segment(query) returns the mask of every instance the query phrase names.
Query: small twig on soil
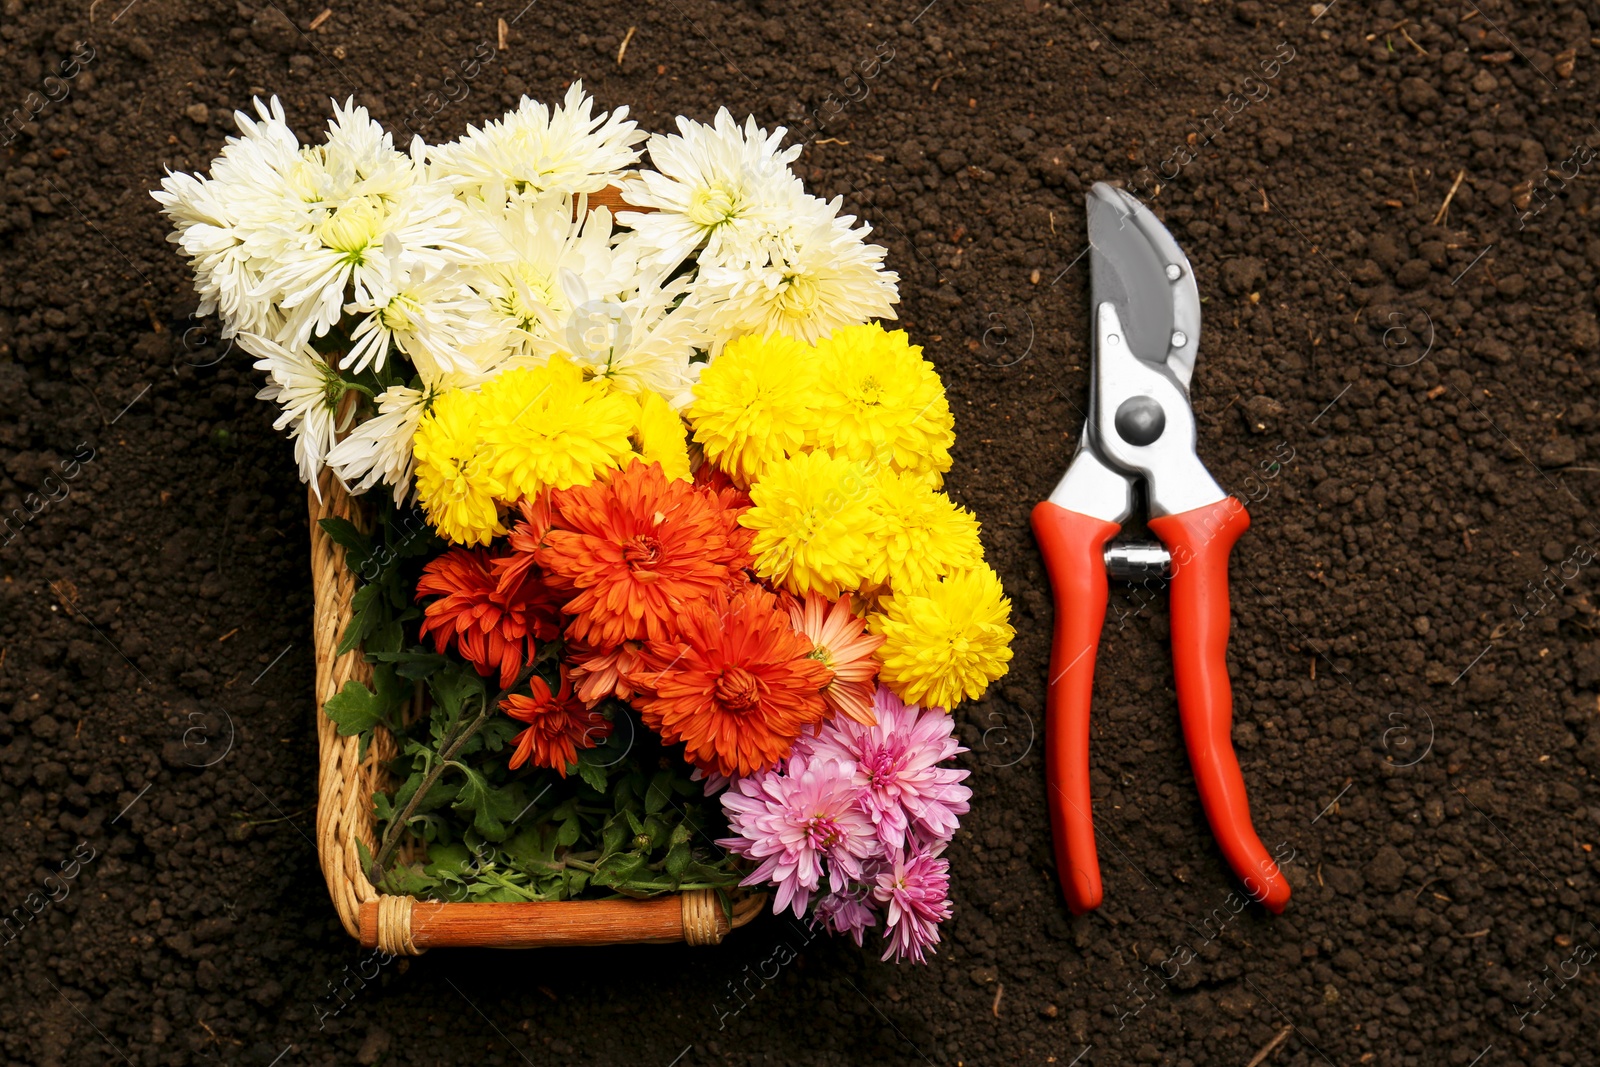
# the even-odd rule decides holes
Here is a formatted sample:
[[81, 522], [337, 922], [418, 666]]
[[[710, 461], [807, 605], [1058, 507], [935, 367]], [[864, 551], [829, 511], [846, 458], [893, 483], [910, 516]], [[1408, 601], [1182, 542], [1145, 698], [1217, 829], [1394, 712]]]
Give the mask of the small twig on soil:
[[1407, 42], [1420, 53], [1424, 56], [1428, 56], [1431, 54], [1413, 39], [1412, 39], [1407, 31], [1402, 24], [1399, 31]]
[[1466, 172], [1463, 168], [1457, 174], [1451, 187], [1440, 208], [1433, 219], [1432, 225], [1439, 225], [1446, 217], [1448, 209], [1462, 182]]
[[991, 1010], [994, 1017], [999, 1019], [1000, 1011], [999, 1011], [1003, 993], [1004, 987], [1003, 983], [998, 983]]
[[332, 8], [325, 8], [308, 24], [308, 32], [316, 32], [333, 14]]
[[497, 26], [497, 41], [498, 51], [503, 52], [507, 49], [508, 41], [509, 26], [504, 18], [499, 18]]
[[616, 62], [619, 67], [622, 65], [625, 53], [629, 43], [635, 34], [637, 26], [630, 26], [627, 31], [619, 47], [616, 58]]
[[1279, 1031], [1271, 1041], [1259, 1050], [1245, 1067], [1256, 1067], [1267, 1059], [1287, 1038], [1293, 1031], [1292, 1024]]

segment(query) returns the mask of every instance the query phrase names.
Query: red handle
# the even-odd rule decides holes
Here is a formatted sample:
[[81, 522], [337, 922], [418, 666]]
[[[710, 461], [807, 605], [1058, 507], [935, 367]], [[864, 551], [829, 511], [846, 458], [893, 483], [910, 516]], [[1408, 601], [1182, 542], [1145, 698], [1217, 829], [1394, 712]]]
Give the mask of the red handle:
[[1239, 501], [1229, 496], [1216, 504], [1150, 520], [1148, 525], [1167, 547], [1174, 563], [1170, 590], [1171, 642], [1180, 715], [1189, 756], [1204, 810], [1222, 853], [1252, 896], [1274, 913], [1282, 913], [1291, 890], [1252, 826], [1244, 782], [1231, 740], [1232, 694], [1225, 658], [1230, 626], [1228, 558], [1234, 544], [1249, 525], [1249, 516]]
[[1058, 873], [1069, 908], [1080, 915], [1099, 907], [1103, 894], [1092, 823], [1089, 772], [1090, 709], [1096, 654], [1107, 606], [1108, 586], [1103, 546], [1121, 528], [1116, 524], [1071, 511], [1046, 501], [1035, 506], [1030, 520], [1050, 577], [1056, 610], [1047, 699], [1045, 737], [1048, 799]]

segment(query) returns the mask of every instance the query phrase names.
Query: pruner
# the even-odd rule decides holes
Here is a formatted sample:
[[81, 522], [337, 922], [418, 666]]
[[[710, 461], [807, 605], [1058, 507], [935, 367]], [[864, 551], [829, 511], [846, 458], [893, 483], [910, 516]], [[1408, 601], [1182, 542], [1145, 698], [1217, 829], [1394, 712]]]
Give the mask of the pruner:
[[[1046, 747], [1048, 797], [1058, 872], [1070, 910], [1079, 915], [1098, 907], [1103, 896], [1091, 811], [1089, 747], [1094, 664], [1108, 602], [1108, 576], [1170, 578], [1170, 632], [1180, 719], [1202, 806], [1222, 853], [1251, 896], [1275, 913], [1283, 911], [1291, 890], [1252, 825], [1243, 777], [1231, 741], [1232, 693], [1225, 657], [1230, 627], [1228, 560], [1232, 547], [1250, 523], [1242, 502], [1224, 492], [1196, 455], [1196, 426], [1188, 395], [1200, 336], [1201, 304], [1191, 265], [1169, 232], [1137, 198], [1100, 182], [1086, 196], [1091, 264], [1092, 367], [1087, 418], [1072, 463], [1048, 500], [1035, 506], [1030, 519], [1051, 580], [1056, 612], [1047, 700]], [[1112, 543], [1134, 508], [1134, 482], [1145, 483], [1149, 528], [1162, 543]]]

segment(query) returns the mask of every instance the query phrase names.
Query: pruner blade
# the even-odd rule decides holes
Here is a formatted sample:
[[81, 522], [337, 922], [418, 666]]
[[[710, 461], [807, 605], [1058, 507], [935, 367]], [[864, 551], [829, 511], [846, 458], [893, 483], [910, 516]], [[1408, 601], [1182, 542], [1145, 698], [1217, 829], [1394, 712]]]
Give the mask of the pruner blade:
[[1153, 364], [1165, 364], [1186, 391], [1192, 377], [1200, 334], [1201, 310], [1198, 290], [1189, 261], [1164, 225], [1133, 196], [1100, 181], [1087, 194], [1088, 235], [1091, 248], [1091, 289], [1092, 311], [1109, 302], [1114, 306], [1130, 351], [1140, 359]]

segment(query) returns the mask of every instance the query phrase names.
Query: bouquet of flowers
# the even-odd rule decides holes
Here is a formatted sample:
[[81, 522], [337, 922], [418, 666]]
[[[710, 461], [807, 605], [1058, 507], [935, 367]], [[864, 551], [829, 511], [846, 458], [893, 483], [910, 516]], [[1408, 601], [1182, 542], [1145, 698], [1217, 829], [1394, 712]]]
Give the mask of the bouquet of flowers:
[[1000, 580], [984, 561], [976, 518], [940, 491], [955, 432], [941, 381], [918, 347], [873, 320], [893, 318], [898, 278], [842, 203], [809, 196], [789, 166], [801, 150], [722, 109], [709, 126], [680, 117], [677, 134], [646, 136], [622, 109], [600, 115], [577, 83], [554, 109], [532, 101], [449, 144], [399, 147], [364, 108], [336, 104], [324, 144], [302, 146], [277, 100], [256, 103], [206, 175], [169, 174], [156, 193], [194, 270], [201, 303], [263, 370], [304, 479], [317, 492], [379, 490], [372, 529], [323, 519], [361, 581], [339, 652], [359, 648], [373, 665], [372, 685], [351, 681], [323, 709], [346, 736], [393, 735], [393, 789], [373, 796], [381, 843], [362, 855], [373, 882], [388, 892], [450, 900], [548, 900], [773, 885], [776, 903], [857, 940], [882, 917], [890, 955], [921, 960], [949, 911], [946, 846], [970, 800], [948, 711], [1006, 672], [1013, 632]]

